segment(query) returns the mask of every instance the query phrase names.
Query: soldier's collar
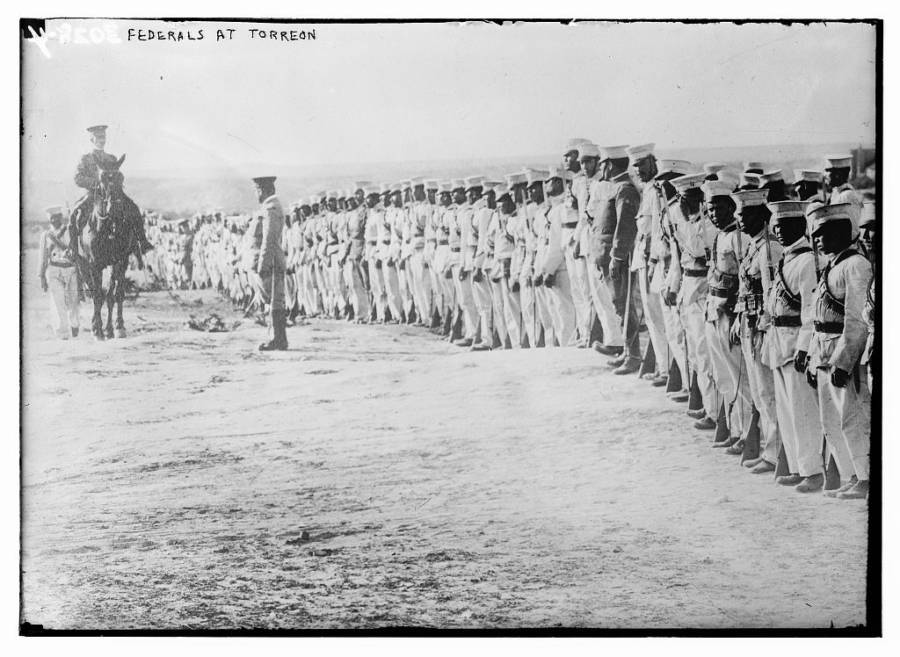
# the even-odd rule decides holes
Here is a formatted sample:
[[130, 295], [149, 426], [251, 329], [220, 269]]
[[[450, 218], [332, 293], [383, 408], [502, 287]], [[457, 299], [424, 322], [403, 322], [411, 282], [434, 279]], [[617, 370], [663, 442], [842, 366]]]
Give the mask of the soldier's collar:
[[626, 180], [631, 180], [627, 171], [623, 171], [623, 172], [615, 176], [610, 180], [613, 182], [622, 182]]
[[788, 255], [793, 253], [797, 250], [801, 248], [808, 247], [809, 243], [805, 236], [801, 236], [799, 239], [792, 244], [786, 247], [784, 251], [785, 255]]

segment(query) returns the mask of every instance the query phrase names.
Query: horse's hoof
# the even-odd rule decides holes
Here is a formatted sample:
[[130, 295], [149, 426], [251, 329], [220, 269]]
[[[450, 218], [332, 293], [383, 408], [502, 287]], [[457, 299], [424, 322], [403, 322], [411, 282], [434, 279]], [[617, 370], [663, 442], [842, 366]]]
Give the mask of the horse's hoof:
[[116, 329], [115, 333], [115, 337], [120, 339], [126, 337], [126, 333], [125, 329]]

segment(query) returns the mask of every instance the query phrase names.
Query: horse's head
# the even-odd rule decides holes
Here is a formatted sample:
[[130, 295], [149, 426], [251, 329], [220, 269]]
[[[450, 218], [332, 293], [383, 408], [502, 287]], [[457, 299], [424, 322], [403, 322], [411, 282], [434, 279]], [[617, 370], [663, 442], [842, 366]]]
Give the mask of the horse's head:
[[112, 192], [121, 191], [122, 185], [124, 181], [124, 177], [120, 170], [121, 165], [124, 161], [126, 156], [123, 154], [117, 161], [108, 163], [97, 163], [100, 170], [99, 175], [99, 185], [102, 196], [110, 196]]

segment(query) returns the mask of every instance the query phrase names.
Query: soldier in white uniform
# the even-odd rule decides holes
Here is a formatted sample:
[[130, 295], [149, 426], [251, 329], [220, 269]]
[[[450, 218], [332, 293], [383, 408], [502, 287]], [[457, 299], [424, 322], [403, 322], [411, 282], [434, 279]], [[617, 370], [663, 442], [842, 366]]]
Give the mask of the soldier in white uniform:
[[515, 226], [517, 209], [510, 190], [507, 184], [500, 184], [495, 189], [497, 209], [494, 215], [495, 224], [493, 230], [495, 261], [495, 268], [493, 276], [500, 293], [503, 316], [496, 321], [505, 323], [505, 330], [510, 348], [516, 349], [522, 347], [522, 336], [520, 298], [518, 290], [518, 276], [515, 269], [518, 252], [516, 242]]
[[502, 285], [504, 270], [502, 250], [506, 241], [501, 233], [501, 215], [496, 201], [498, 190], [506, 191], [505, 185], [496, 181], [484, 180], [484, 198], [490, 213], [486, 230], [480, 231], [478, 249], [476, 253], [476, 260], [489, 282], [492, 307], [492, 324], [496, 338], [494, 345], [505, 349], [509, 338], [505, 319], [504, 296]]
[[738, 268], [746, 250], [747, 238], [740, 232], [735, 215], [736, 205], [731, 196], [735, 185], [730, 179], [725, 180], [718, 178], [714, 180], [707, 180], [702, 187], [707, 205], [707, 214], [718, 230], [712, 247], [706, 304], [706, 338], [717, 388], [719, 392], [728, 430], [721, 441], [714, 443], [714, 447], [727, 447], [738, 441], [749, 427], [752, 405], [742, 351], [731, 339], [731, 330], [735, 321], [738, 292]]
[[387, 297], [384, 284], [383, 265], [380, 242], [383, 230], [384, 220], [383, 216], [384, 210], [380, 205], [380, 190], [378, 186], [373, 185], [366, 188], [366, 204], [368, 209], [365, 229], [366, 245], [366, 257], [368, 264], [369, 280], [376, 321], [382, 323], [386, 322], [387, 308]]
[[450, 245], [454, 214], [451, 182], [441, 182], [438, 188], [438, 205], [435, 211], [435, 219], [437, 242], [435, 250], [434, 267], [436, 275], [440, 283], [442, 300], [441, 314], [443, 323], [442, 334], [449, 339], [453, 339], [453, 330], [458, 308], [458, 302], [453, 270], [454, 258], [458, 253], [452, 253]]
[[543, 285], [543, 276], [541, 270], [541, 265], [546, 250], [549, 233], [549, 225], [547, 217], [549, 205], [546, 201], [544, 191], [544, 183], [548, 175], [546, 170], [530, 171], [528, 181], [529, 204], [525, 207], [529, 216], [534, 252], [531, 260], [533, 272], [532, 284], [535, 304], [535, 315], [538, 331], [537, 338], [539, 346], [551, 347], [556, 343], [549, 291]]
[[565, 185], [564, 178], [567, 172], [558, 166], [550, 166], [548, 170], [546, 181], [548, 231], [546, 235], [543, 256], [537, 268], [545, 289], [549, 291], [550, 304], [555, 336], [561, 346], [576, 346], [576, 315], [572, 292], [572, 288], [566, 256], [567, 246], [570, 236], [567, 231], [573, 230], [577, 221], [576, 212], [567, 201], [564, 193]]
[[492, 212], [483, 196], [484, 176], [473, 176], [466, 179], [467, 209], [463, 212], [461, 220], [462, 230], [462, 251], [465, 271], [470, 272], [470, 282], [479, 324], [478, 337], [471, 347], [473, 351], [490, 350], [493, 344], [493, 306], [490, 283], [484, 273], [485, 255], [483, 249], [479, 254], [479, 246], [481, 242], [481, 236], [487, 232]]
[[656, 369], [644, 376], [657, 385], [665, 385], [667, 363], [665, 357], [667, 350], [665, 327], [661, 298], [658, 291], [651, 292], [650, 283], [654, 268], [650, 263], [654, 226], [661, 213], [660, 198], [653, 181], [658, 172], [657, 161], [653, 152], [655, 144], [644, 144], [626, 149], [632, 169], [642, 185], [641, 198], [637, 220], [637, 233], [632, 259], [632, 270], [637, 272], [638, 282], [644, 317], [656, 361]]
[[[771, 318], [766, 308], [765, 300], [771, 290], [776, 264], [780, 259], [783, 247], [772, 238], [768, 226], [770, 213], [766, 205], [768, 189], [737, 191], [733, 196], [738, 206], [739, 229], [748, 237], [747, 249], [739, 268], [739, 300], [738, 307], [740, 321], [734, 324], [733, 334], [739, 334], [753, 403], [760, 415], [761, 444], [759, 457], [744, 462], [756, 475], [774, 471], [781, 445], [781, 440], [776, 411], [774, 374], [764, 360], [763, 341], [771, 323]], [[740, 441], [728, 449], [731, 454], [741, 454], [743, 446]]]
[[588, 235], [589, 227], [586, 210], [589, 185], [592, 181], [585, 172], [585, 163], [592, 158], [593, 180], [598, 177], [599, 148], [587, 139], [575, 138], [569, 141], [564, 151], [564, 162], [572, 180], [566, 185], [564, 202], [572, 212], [567, 213], [567, 219], [563, 227], [563, 236], [566, 266], [571, 284], [576, 317], [577, 341], [574, 345], [583, 348], [590, 347], [591, 329], [595, 318], [588, 275], [588, 264], [586, 256], [588, 249]]
[[696, 379], [702, 400], [702, 411], [692, 415], [703, 421], [696, 427], [707, 430], [713, 429], [720, 405], [705, 328], [708, 287], [708, 266], [716, 230], [704, 213], [702, 186], [706, 178], [705, 172], [674, 178], [671, 182], [678, 194], [679, 204], [669, 208], [678, 246], [677, 256], [672, 260], [667, 281], [669, 297], [674, 292], [686, 335], [688, 366]]
[[868, 333], [864, 313], [866, 294], [872, 275], [871, 263], [852, 248], [857, 229], [852, 203], [840, 203], [811, 208], [812, 235], [818, 249], [827, 258], [816, 289], [814, 332], [810, 347], [808, 368], [810, 383], [814, 382], [818, 390], [821, 426], [842, 478], [849, 480], [832, 494], [843, 499], [860, 499], [868, 496], [871, 413], [871, 398], [864, 366], [860, 364]]
[[453, 181], [454, 207], [450, 215], [451, 227], [449, 240], [450, 256], [457, 301], [462, 315], [464, 327], [464, 335], [453, 342], [458, 346], [470, 347], [474, 344], [478, 333], [478, 311], [473, 293], [470, 275], [471, 260], [466, 257], [465, 248], [470, 240], [471, 224], [473, 211], [467, 200], [467, 184], [465, 180], [457, 179]]
[[847, 154], [829, 155], [825, 156], [826, 164], [824, 171], [824, 189], [828, 204], [835, 204], [846, 203], [850, 204], [851, 219], [854, 226], [858, 226], [863, 203], [862, 197], [859, 193], [849, 182], [852, 166], [852, 156]]
[[810, 341], [814, 330], [815, 292], [817, 284], [816, 257], [806, 236], [805, 202], [787, 201], [769, 203], [774, 234], [783, 248], [782, 256], [778, 263], [771, 292], [766, 299], [771, 324], [766, 333], [763, 348], [768, 357], [763, 359], [774, 372], [776, 411], [789, 474], [777, 478], [777, 484], [796, 486], [797, 491], [806, 493], [820, 491], [825, 483], [821, 450], [822, 436], [818, 416], [817, 393], [807, 385], [804, 376]]
[[78, 336], [80, 327], [78, 279], [75, 264], [70, 251], [69, 229], [65, 223], [62, 206], [53, 206], [46, 209], [50, 225], [41, 235], [39, 246], [39, 277], [42, 290], [50, 293], [51, 307], [51, 324], [57, 337], [64, 340]]

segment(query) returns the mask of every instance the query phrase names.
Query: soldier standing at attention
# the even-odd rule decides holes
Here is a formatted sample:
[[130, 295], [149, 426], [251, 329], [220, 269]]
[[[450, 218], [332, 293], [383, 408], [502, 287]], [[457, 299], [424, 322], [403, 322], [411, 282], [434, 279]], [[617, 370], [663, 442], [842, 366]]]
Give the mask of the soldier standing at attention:
[[794, 190], [797, 196], [800, 201], [808, 201], [821, 196], [822, 175], [821, 171], [796, 169], [794, 172]]
[[[753, 403], [760, 415], [762, 441], [760, 456], [744, 463], [755, 475], [775, 471], [781, 441], [776, 411], [774, 374], [763, 358], [763, 342], [766, 331], [770, 328], [771, 318], [765, 304], [765, 299], [771, 290], [776, 264], [781, 259], [782, 248], [779, 243], [770, 239], [768, 221], [771, 213], [766, 205], [768, 189], [737, 191], [733, 196], [739, 207], [738, 220], [740, 229], [748, 238], [747, 250], [739, 268], [739, 302], [740, 322], [735, 322], [732, 334], [739, 335]], [[741, 454], [743, 446], [740, 441], [728, 449], [730, 454]]]
[[859, 193], [849, 182], [852, 164], [852, 155], [826, 155], [826, 166], [824, 170], [824, 184], [823, 188], [826, 193], [826, 204], [850, 203], [851, 221], [854, 226], [858, 226], [862, 207], [862, 198]]
[[828, 259], [819, 278], [815, 299], [814, 333], [810, 346], [807, 379], [818, 390], [820, 421], [829, 447], [834, 455], [841, 477], [850, 479], [840, 488], [825, 494], [843, 499], [859, 499], [867, 497], [869, 485], [869, 458], [871, 415], [871, 398], [864, 366], [860, 364], [868, 333], [864, 315], [866, 292], [872, 276], [871, 263], [853, 248], [856, 229], [852, 205], [847, 203], [813, 207], [808, 213], [813, 225], [812, 236], [820, 253], [824, 253]]
[[603, 179], [609, 183], [606, 193], [600, 201], [600, 213], [596, 216], [594, 257], [596, 266], [609, 287], [616, 313], [624, 335], [624, 347], [620, 355], [609, 362], [615, 373], [621, 375], [638, 371], [642, 359], [638, 336], [638, 320], [633, 301], [632, 276], [630, 262], [637, 230], [636, 222], [640, 201], [640, 194], [632, 182], [628, 173], [629, 159], [625, 146], [601, 148], [600, 162]]
[[764, 352], [769, 357], [763, 360], [771, 367], [774, 374], [776, 410], [780, 432], [784, 445], [789, 474], [775, 480], [782, 485], [795, 485], [798, 492], [813, 492], [823, 489], [824, 477], [821, 449], [821, 430], [819, 425], [816, 392], [806, 385], [805, 376], [808, 349], [813, 332], [814, 296], [817, 283], [815, 257], [806, 235], [805, 202], [793, 201], [769, 202], [775, 236], [784, 249], [775, 274], [772, 290], [766, 300], [772, 323], [765, 336]]
[[[93, 209], [96, 191], [99, 184], [101, 165], [115, 164], [118, 159], [113, 155], [105, 152], [107, 125], [96, 125], [88, 128], [93, 149], [90, 153], [83, 155], [79, 163], [73, 180], [77, 186], [86, 190], [86, 194], [78, 201], [70, 216], [69, 223], [69, 248], [77, 254], [80, 231], [83, 227]], [[153, 245], [147, 240], [142, 219], [136, 213], [131, 227], [138, 241], [138, 259], [143, 254], [153, 249]]]
[[576, 312], [577, 346], [583, 348], [590, 347], [590, 335], [594, 317], [586, 259], [588, 228], [586, 210], [589, 182], [582, 163], [587, 158], [594, 158], [593, 172], [596, 179], [596, 160], [600, 153], [595, 145], [584, 139], [576, 138], [569, 141], [563, 156], [566, 170], [570, 174], [571, 182], [567, 184], [564, 196], [564, 201], [571, 211], [567, 215], [564, 225], [563, 239], [566, 266], [572, 289], [572, 297]]
[[42, 290], [50, 293], [52, 311], [51, 322], [57, 337], [64, 340], [70, 337], [77, 337], [79, 332], [79, 293], [74, 261], [68, 248], [67, 229], [63, 217], [63, 210], [61, 206], [54, 206], [46, 209], [50, 225], [40, 236], [39, 257], [39, 274]]
[[285, 214], [280, 201], [275, 194], [275, 176], [253, 178], [259, 202], [261, 215], [257, 219], [261, 226], [261, 231], [254, 231], [254, 239], [259, 241], [253, 245], [260, 250], [255, 269], [261, 279], [263, 292], [267, 295], [270, 308], [270, 315], [274, 336], [272, 340], [259, 346], [259, 351], [287, 350], [288, 346], [286, 335], [285, 301], [284, 296], [285, 261], [281, 238], [284, 227]]

